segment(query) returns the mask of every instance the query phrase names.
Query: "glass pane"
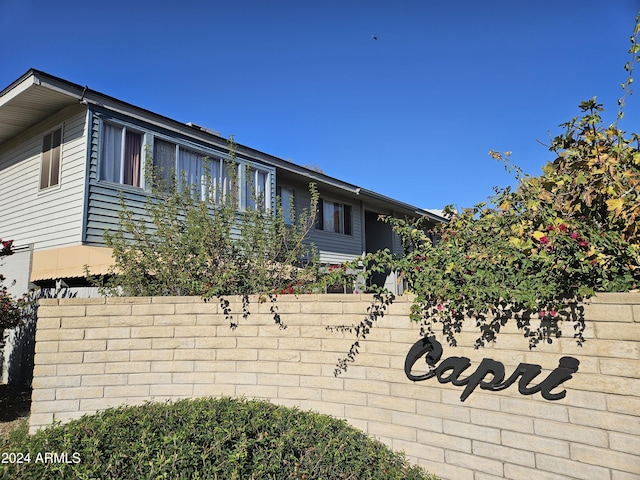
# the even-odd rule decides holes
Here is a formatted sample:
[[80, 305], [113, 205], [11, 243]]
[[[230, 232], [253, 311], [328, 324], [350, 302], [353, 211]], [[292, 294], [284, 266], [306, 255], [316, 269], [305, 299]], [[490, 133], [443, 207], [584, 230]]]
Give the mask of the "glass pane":
[[220, 200], [225, 202], [230, 201], [238, 201], [237, 194], [234, 190], [234, 185], [237, 185], [237, 166], [226, 161], [222, 161], [222, 168], [220, 184], [219, 188]]
[[339, 203], [334, 203], [333, 222], [333, 231], [337, 233], [344, 233], [343, 227], [344, 223], [344, 216], [343, 205]]
[[203, 181], [203, 162], [202, 155], [190, 150], [180, 148], [178, 161], [178, 165], [180, 188], [189, 188], [196, 192], [200, 192]]
[[136, 132], [126, 131], [125, 140], [124, 159], [124, 163], [123, 167], [124, 173], [123, 183], [129, 185], [136, 186], [140, 186], [141, 151], [142, 145], [142, 136]]
[[206, 168], [204, 172], [204, 176], [203, 187], [204, 191], [209, 190], [209, 198], [215, 203], [219, 202], [220, 194], [220, 185], [221, 163], [221, 159], [215, 158], [217, 159], [211, 159], [205, 163]]
[[256, 174], [256, 170], [252, 168], [247, 168], [246, 171], [245, 194], [245, 204], [247, 209], [255, 209], [257, 196], [256, 186], [255, 182]]
[[323, 230], [333, 232], [334, 230], [334, 203], [325, 201], [323, 204]]
[[42, 155], [41, 166], [40, 189], [48, 188], [49, 184], [49, 180], [51, 164], [52, 133], [44, 136], [43, 140]]
[[293, 197], [293, 190], [286, 188], [279, 188], [280, 201], [283, 213], [283, 217], [286, 224], [292, 224], [292, 219]]
[[61, 128], [52, 133], [51, 167], [49, 185], [49, 186], [58, 185], [59, 181], [61, 149]]
[[352, 207], [349, 205], [344, 205], [344, 231], [343, 233], [347, 235], [351, 235], [352, 233], [352, 214], [351, 216]]
[[176, 167], [176, 145], [170, 142], [158, 139], [156, 139], [154, 143], [154, 153], [153, 158], [154, 174], [156, 183], [160, 188], [165, 189], [169, 188], [172, 184], [172, 180]]
[[256, 204], [260, 210], [264, 210], [266, 201], [266, 189], [267, 173], [250, 167], [247, 171], [247, 176], [245, 188], [245, 201], [246, 208], [252, 209], [256, 208]]
[[105, 123], [103, 125], [102, 148], [100, 163], [100, 179], [108, 181], [120, 183], [121, 179], [120, 173], [122, 145], [122, 128], [117, 126]]
[[257, 197], [260, 201], [260, 208], [264, 210], [266, 206], [267, 198], [267, 173], [263, 171], [257, 171], [257, 178], [256, 183], [257, 181], [256, 189]]

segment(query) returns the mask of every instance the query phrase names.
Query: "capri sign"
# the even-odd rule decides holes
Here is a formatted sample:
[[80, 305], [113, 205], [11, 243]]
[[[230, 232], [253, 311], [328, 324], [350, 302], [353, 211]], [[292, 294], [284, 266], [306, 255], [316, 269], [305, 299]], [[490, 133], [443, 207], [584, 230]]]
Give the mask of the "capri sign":
[[[553, 393], [552, 391], [571, 378], [573, 373], [577, 372], [579, 364], [577, 359], [567, 356], [560, 358], [558, 367], [551, 371], [545, 379], [534, 385], [530, 384], [540, 374], [542, 369], [540, 365], [524, 363], [520, 363], [509, 377], [505, 381], [505, 367], [501, 362], [486, 358], [482, 360], [475, 371], [464, 378], [459, 378], [471, 365], [470, 358], [452, 356], [439, 363], [443, 352], [442, 345], [432, 337], [424, 337], [412, 346], [406, 357], [404, 370], [407, 377], [413, 381], [423, 381], [435, 377], [441, 383], [451, 383], [456, 386], [465, 386], [460, 398], [463, 402], [478, 386], [484, 390], [497, 391], [504, 390], [518, 381], [519, 394], [530, 395], [539, 392], [546, 400], [558, 400], [566, 397], [566, 389]], [[411, 373], [418, 360], [424, 356], [428, 372], [417, 374]]]

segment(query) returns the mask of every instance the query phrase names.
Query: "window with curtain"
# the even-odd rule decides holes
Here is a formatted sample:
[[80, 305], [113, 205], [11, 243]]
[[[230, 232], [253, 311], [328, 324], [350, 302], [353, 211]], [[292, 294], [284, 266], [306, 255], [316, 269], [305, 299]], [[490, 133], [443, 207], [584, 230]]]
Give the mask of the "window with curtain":
[[219, 204], [228, 199], [233, 192], [232, 185], [237, 177], [237, 165], [223, 159], [222, 158], [207, 158], [203, 175], [203, 195], [205, 194], [205, 190], [209, 190], [209, 194], [214, 203]]
[[293, 223], [294, 208], [294, 194], [293, 189], [287, 187], [278, 186], [276, 189], [276, 193], [279, 199], [285, 224], [290, 225]]
[[43, 141], [40, 178], [40, 189], [45, 189], [59, 184], [61, 156], [61, 147], [62, 129], [60, 128], [51, 132], [44, 136]]
[[348, 235], [352, 235], [352, 209], [351, 205], [319, 199], [316, 220], [316, 229], [331, 232]]
[[251, 167], [246, 169], [245, 190], [245, 207], [248, 209], [257, 209], [264, 211], [267, 204], [267, 186], [268, 172]]
[[152, 162], [154, 169], [154, 182], [162, 189], [169, 189], [173, 183], [174, 176], [176, 173], [176, 156], [177, 144], [156, 138], [154, 144]]
[[100, 162], [100, 179], [116, 183], [119, 183], [139, 187], [140, 185], [142, 150], [142, 134], [122, 126], [104, 123], [102, 131], [102, 146]]
[[179, 176], [178, 180], [180, 189], [190, 188], [194, 194], [199, 196], [200, 198], [204, 198], [205, 179], [204, 164], [204, 155], [180, 146], [178, 160], [178, 166]]
[[[231, 160], [223, 158], [224, 154], [205, 147], [164, 137], [151, 131], [147, 133], [116, 122], [109, 119], [103, 119], [101, 129], [100, 148], [98, 164], [98, 178], [104, 181], [142, 187], [145, 171], [144, 152], [147, 144], [150, 148], [153, 173], [153, 184], [162, 189], [172, 188], [175, 184], [180, 190], [188, 186], [193, 189], [194, 195], [202, 199], [209, 198], [217, 204], [231, 201], [239, 208], [254, 208], [265, 209], [272, 198], [270, 176], [275, 170], [252, 165], [248, 160], [243, 159]], [[61, 132], [56, 135], [48, 135], [45, 139], [43, 149], [42, 186], [57, 184], [59, 175], [59, 148]]]

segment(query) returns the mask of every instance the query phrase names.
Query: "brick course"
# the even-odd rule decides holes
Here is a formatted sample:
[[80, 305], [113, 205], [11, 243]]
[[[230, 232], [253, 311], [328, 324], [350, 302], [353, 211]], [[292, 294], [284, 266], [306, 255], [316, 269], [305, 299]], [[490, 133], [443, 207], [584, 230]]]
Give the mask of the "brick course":
[[465, 402], [459, 401], [463, 388], [433, 379], [413, 383], [406, 378], [403, 367], [406, 354], [420, 333], [408, 318], [411, 297], [399, 297], [361, 344], [359, 355], [346, 373], [334, 378], [333, 373], [338, 358], [345, 354], [354, 338], [348, 333], [327, 330], [327, 326], [350, 325], [363, 320], [372, 299], [371, 295], [330, 295], [280, 296], [276, 305], [287, 330], [280, 330], [269, 313], [270, 304], [252, 299], [250, 316], [242, 319], [240, 298], [230, 298], [230, 307], [239, 326], [233, 331], [218, 304], [191, 297], [80, 299], [43, 300], [39, 311], [30, 428], [32, 432], [56, 421], [63, 422], [113, 406], [203, 396], [234, 396], [261, 399], [344, 418], [446, 480], [527, 479], [597, 479], [616, 480], [640, 478], [640, 293], [598, 295], [586, 304], [587, 341], [581, 349], [571, 337], [572, 325], [563, 326], [569, 336], [529, 351], [527, 340], [509, 324], [494, 345], [475, 351], [473, 323], [466, 321], [457, 348], [450, 347], [443, 341], [443, 357], [466, 356], [472, 363], [463, 378], [475, 369], [485, 357], [504, 363], [507, 377], [521, 361], [543, 366], [539, 381], [557, 366], [560, 356], [575, 356], [581, 363], [578, 372], [560, 387], [568, 392], [561, 401], [547, 401], [539, 394], [520, 396], [517, 383], [497, 393], [476, 388]]

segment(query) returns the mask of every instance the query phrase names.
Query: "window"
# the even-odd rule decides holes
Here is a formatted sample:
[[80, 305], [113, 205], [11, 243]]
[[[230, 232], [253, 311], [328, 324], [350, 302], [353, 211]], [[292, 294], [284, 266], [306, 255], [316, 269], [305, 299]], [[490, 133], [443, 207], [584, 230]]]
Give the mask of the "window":
[[212, 200], [218, 204], [232, 192], [231, 186], [233, 178], [233, 167], [231, 163], [220, 158], [211, 158], [204, 154], [180, 146], [178, 153], [178, 169], [180, 176], [179, 180], [180, 182], [179, 187], [182, 188], [187, 185], [199, 190], [200, 199], [205, 199], [208, 190]]
[[194, 190], [193, 194], [199, 194], [200, 198], [204, 198], [205, 177], [204, 174], [204, 156], [186, 148], [180, 147], [178, 158], [178, 170], [181, 176], [178, 178], [180, 190], [188, 187]]
[[352, 230], [351, 226], [352, 222], [352, 206], [336, 202], [332, 202], [321, 199], [319, 199], [317, 216], [316, 221], [316, 229], [348, 235], [352, 235]]
[[277, 186], [276, 193], [280, 200], [280, 205], [282, 209], [282, 213], [284, 220], [285, 224], [290, 225], [293, 223], [294, 208], [294, 204], [293, 189], [285, 187]]
[[[100, 180], [152, 189], [152, 185], [144, 186], [144, 178], [152, 175], [153, 186], [166, 191], [175, 187], [181, 190], [189, 186], [194, 195], [202, 199], [208, 198], [215, 203], [231, 202], [239, 208], [267, 208], [273, 197], [271, 182], [275, 169], [270, 167], [253, 165], [249, 160], [224, 158], [224, 153], [213, 149], [173, 137], [166, 137], [151, 131], [146, 132], [133, 126], [118, 123], [114, 120], [104, 118], [102, 123], [99, 155], [98, 176]], [[145, 171], [147, 164], [143, 159], [148, 147], [152, 172]]]
[[142, 148], [142, 134], [138, 132], [131, 130], [127, 127], [104, 123], [102, 143], [102, 147], [100, 167], [100, 179], [102, 180], [140, 187]]
[[264, 211], [267, 204], [267, 186], [268, 172], [251, 167], [246, 168], [245, 191], [245, 207], [248, 209], [257, 209]]
[[237, 202], [237, 191], [234, 191], [233, 186], [238, 184], [235, 181], [237, 177], [237, 165], [227, 160], [219, 158], [210, 158], [206, 160], [204, 176], [205, 180], [203, 184], [210, 189], [210, 195], [214, 203], [219, 204], [226, 200], [231, 199], [233, 194]]
[[154, 141], [154, 145], [152, 161], [154, 169], [154, 178], [156, 185], [165, 190], [171, 187], [173, 183], [173, 177], [176, 172], [176, 157], [177, 145], [173, 143], [156, 138]]
[[43, 141], [40, 178], [40, 189], [45, 189], [59, 184], [61, 156], [61, 145], [62, 129], [60, 128], [51, 132], [44, 136]]

